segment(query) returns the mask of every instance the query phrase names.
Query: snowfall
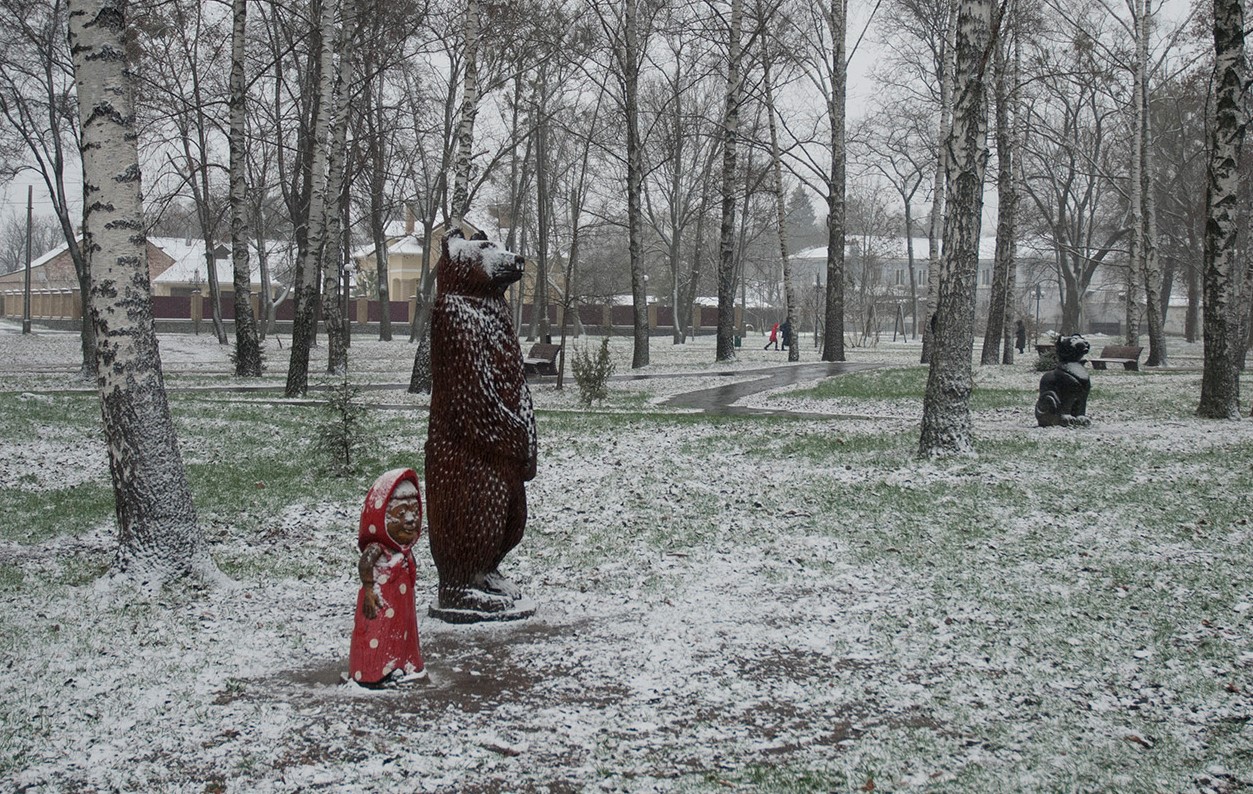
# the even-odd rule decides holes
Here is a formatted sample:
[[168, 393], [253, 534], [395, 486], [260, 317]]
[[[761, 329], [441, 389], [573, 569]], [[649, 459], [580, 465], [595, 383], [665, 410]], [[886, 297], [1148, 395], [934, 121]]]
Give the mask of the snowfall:
[[[662, 404], [673, 395], [756, 378], [787, 359], [750, 334], [734, 364], [714, 364], [713, 339], [652, 338], [648, 379], [616, 378], [607, 403], [585, 411], [571, 385], [559, 392], [550, 379], [532, 384], [540, 431], [539, 474], [529, 486], [528, 534], [502, 567], [539, 606], [534, 618], [509, 624], [448, 625], [424, 616], [436, 573], [419, 541], [419, 631], [429, 674], [426, 684], [380, 692], [343, 684], [355, 598], [357, 499], [310, 500], [276, 512], [258, 536], [207, 521], [212, 554], [270, 560], [224, 584], [139, 594], [75, 572], [107, 567], [118, 533], [112, 520], [31, 541], [0, 531], [0, 565], [19, 572], [0, 580], [0, 787], [17, 791], [1064, 791], [1232, 791], [1253, 789], [1253, 505], [1249, 472], [1225, 465], [1229, 453], [1247, 469], [1253, 421], [1214, 423], [1192, 417], [1201, 348], [1181, 345], [1174, 374], [1092, 373], [1139, 395], [1104, 414], [1095, 388], [1088, 430], [1035, 428], [1030, 402], [975, 411], [976, 456], [929, 461], [914, 456], [921, 407], [914, 401], [853, 397], [833, 403], [792, 392], [808, 383], [743, 398], [752, 416], [712, 417]], [[0, 487], [38, 492], [109, 479], [103, 444], [48, 430], [32, 438], [0, 438]], [[351, 365], [395, 431], [388, 441], [421, 465], [426, 399], [404, 393], [414, 347], [356, 336]], [[76, 335], [44, 329], [25, 337], [0, 324], [0, 391], [39, 402], [75, 389]], [[211, 335], [161, 335], [161, 356], [170, 388], [231, 384], [229, 353]], [[884, 340], [848, 350], [851, 362], [889, 367], [917, 366], [918, 344]], [[976, 389], [1031, 388], [1040, 375], [1023, 365], [975, 369]], [[276, 390], [288, 353], [269, 340], [270, 393], [220, 392], [220, 399], [283, 402]], [[1111, 487], [1145, 494], [1143, 516], [1101, 503]], [[619, 376], [631, 376], [629, 339], [612, 340]], [[1132, 482], [1111, 484], [1102, 473], [1115, 460], [1133, 470]], [[230, 458], [201, 444], [182, 449], [188, 461]], [[1184, 462], [1168, 469], [1134, 463], [1144, 457]], [[1163, 518], [1181, 505], [1191, 505], [1189, 521]], [[802, 341], [802, 362], [818, 360], [810, 339]], [[196, 421], [225, 421], [206, 408]], [[361, 497], [377, 472], [360, 475]]]

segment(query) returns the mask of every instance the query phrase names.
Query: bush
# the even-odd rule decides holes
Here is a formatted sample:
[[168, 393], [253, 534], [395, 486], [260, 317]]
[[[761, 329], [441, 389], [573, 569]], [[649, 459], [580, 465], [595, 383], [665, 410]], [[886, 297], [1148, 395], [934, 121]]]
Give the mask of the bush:
[[345, 375], [342, 381], [329, 387], [327, 401], [324, 408], [324, 418], [315, 428], [314, 450], [324, 458], [325, 467], [336, 476], [346, 476], [356, 473], [361, 453], [376, 442], [377, 428], [361, 398], [361, 389], [351, 383]]
[[607, 381], [614, 371], [614, 365], [610, 357], [608, 337], [604, 337], [599, 350], [594, 357], [586, 348], [576, 350], [571, 362], [574, 378], [579, 388], [581, 402], [589, 407], [595, 401], [605, 399], [608, 395]]
[[1036, 371], [1043, 372], [1051, 371], [1057, 367], [1059, 363], [1059, 359], [1055, 351], [1051, 349], [1038, 354], [1034, 367]]

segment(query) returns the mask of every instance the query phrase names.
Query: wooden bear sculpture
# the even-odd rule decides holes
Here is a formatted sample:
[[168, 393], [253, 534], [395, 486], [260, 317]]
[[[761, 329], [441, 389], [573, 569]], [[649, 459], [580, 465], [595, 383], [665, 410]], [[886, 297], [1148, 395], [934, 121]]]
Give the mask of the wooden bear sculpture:
[[515, 619], [532, 615], [535, 607], [498, 571], [503, 558], [522, 540], [527, 514], [525, 483], [535, 477], [537, 440], [531, 396], [524, 377], [521, 352], [504, 297], [505, 288], [522, 277], [524, 258], [497, 247], [480, 234], [467, 241], [458, 230], [446, 235], [437, 269], [438, 286], [431, 319], [431, 358], [432, 388], [425, 467], [430, 546], [439, 577], [438, 599], [429, 614], [450, 622]]

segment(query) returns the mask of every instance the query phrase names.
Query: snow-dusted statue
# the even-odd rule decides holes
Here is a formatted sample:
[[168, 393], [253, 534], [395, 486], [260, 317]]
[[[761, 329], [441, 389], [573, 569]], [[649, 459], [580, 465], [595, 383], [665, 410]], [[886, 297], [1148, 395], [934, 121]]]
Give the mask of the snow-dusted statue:
[[1086, 414], [1086, 405], [1090, 387], [1090, 378], [1083, 361], [1090, 348], [1089, 343], [1080, 335], [1058, 337], [1055, 347], [1059, 363], [1056, 368], [1042, 376], [1039, 386], [1039, 396], [1035, 408], [1035, 415], [1039, 426], [1088, 426], [1090, 421]]
[[432, 387], [425, 466], [431, 552], [439, 575], [438, 597], [429, 614], [450, 622], [518, 619], [534, 613], [534, 606], [499, 570], [503, 558], [521, 541], [527, 517], [526, 484], [536, 473], [536, 428], [531, 397], [524, 377], [521, 352], [504, 297], [506, 288], [522, 277], [524, 259], [495, 245], [480, 234], [467, 241], [458, 230], [446, 235], [437, 269], [438, 287], [431, 318], [431, 361]]
[[368, 687], [388, 686], [421, 680], [426, 676], [420, 647], [415, 603], [416, 567], [411, 548], [421, 531], [422, 506], [416, 473], [412, 469], [400, 468], [388, 471], [379, 477], [367, 493], [359, 525], [358, 544], [361, 554], [357, 568], [361, 583], [350, 650], [349, 673], [353, 681]]

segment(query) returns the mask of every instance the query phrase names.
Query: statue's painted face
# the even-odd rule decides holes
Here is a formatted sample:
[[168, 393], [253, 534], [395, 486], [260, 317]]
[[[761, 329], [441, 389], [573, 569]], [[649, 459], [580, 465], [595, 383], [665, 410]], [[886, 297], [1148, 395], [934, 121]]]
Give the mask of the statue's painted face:
[[387, 533], [402, 547], [411, 545], [419, 535], [421, 523], [421, 511], [419, 499], [415, 496], [393, 496], [389, 502], [385, 511]]

